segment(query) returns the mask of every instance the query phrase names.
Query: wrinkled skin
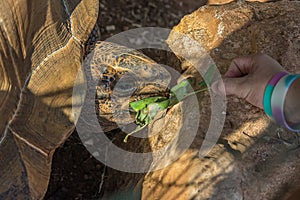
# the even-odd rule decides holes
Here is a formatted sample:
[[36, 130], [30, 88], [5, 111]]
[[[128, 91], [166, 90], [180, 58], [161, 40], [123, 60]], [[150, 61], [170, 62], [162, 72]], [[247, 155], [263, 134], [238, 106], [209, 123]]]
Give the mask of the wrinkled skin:
[[94, 49], [85, 59], [84, 64], [85, 71], [90, 72], [92, 78], [86, 78], [90, 81], [93, 80], [94, 84], [97, 84], [95, 92], [96, 110], [101, 127], [104, 131], [108, 131], [119, 128], [134, 122], [134, 113], [130, 112], [129, 102], [145, 98], [151, 96], [167, 96], [168, 88], [171, 78], [170, 73], [163, 67], [141, 53], [135, 50], [131, 49], [111, 43], [105, 42], [97, 42]]

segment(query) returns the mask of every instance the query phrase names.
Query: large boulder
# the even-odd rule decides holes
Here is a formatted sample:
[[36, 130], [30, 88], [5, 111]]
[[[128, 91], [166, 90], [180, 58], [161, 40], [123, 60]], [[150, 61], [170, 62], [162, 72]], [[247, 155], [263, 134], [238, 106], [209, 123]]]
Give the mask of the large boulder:
[[[228, 97], [226, 119], [221, 137], [207, 156], [200, 158], [198, 153], [208, 128], [210, 117], [210, 93], [199, 94], [200, 119], [198, 133], [189, 149], [177, 160], [167, 167], [157, 171], [148, 173], [144, 181], [142, 195], [143, 199], [253, 199], [284, 199], [300, 184], [300, 157], [299, 138], [297, 134], [282, 129], [268, 119], [262, 110], [254, 107], [243, 100], [233, 97]], [[216, 64], [221, 74], [226, 71], [232, 59], [238, 56], [256, 53], [264, 53], [268, 54], [280, 62], [289, 72], [300, 73], [300, 17], [300, 2], [294, 1], [281, 1], [272, 3], [247, 3], [241, 2], [218, 6], [204, 6], [193, 13], [183, 18], [179, 25], [174, 28], [168, 40], [169, 45], [174, 52], [187, 58], [194, 58], [201, 54], [191, 43], [186, 41], [187, 36], [197, 41], [209, 54]], [[172, 131], [171, 134], [164, 131], [159, 131], [156, 135], [150, 138], [150, 145], [153, 151], [160, 149], [177, 137], [178, 131]], [[173, 111], [182, 107], [178, 106], [171, 109], [166, 115], [179, 115], [159, 123], [161, 127], [173, 124], [179, 125], [171, 119], [181, 119], [181, 113]], [[200, 74], [195, 71], [191, 63], [181, 58], [183, 68], [187, 74], [200, 78]], [[150, 126], [150, 130], [155, 131], [155, 122]], [[165, 157], [160, 162], [169, 162]]]

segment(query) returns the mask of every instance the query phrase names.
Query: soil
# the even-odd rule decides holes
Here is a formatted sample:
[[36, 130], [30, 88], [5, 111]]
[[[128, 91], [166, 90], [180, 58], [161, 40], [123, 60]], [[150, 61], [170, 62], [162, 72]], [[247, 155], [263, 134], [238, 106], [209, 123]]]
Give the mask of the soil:
[[[111, 169], [95, 159], [86, 149], [82, 144], [76, 130], [68, 139], [54, 154], [51, 177], [47, 193], [45, 199], [51, 200], [60, 199], [98, 199], [124, 187], [133, 187], [138, 184], [145, 174], [129, 174]], [[127, 0], [112, 1], [106, 0], [101, 0], [100, 5], [100, 12], [98, 22], [101, 33], [101, 41], [111, 36], [126, 30], [142, 27], [156, 27], [171, 28], [179, 23], [183, 16], [190, 13], [206, 3], [205, 0], [191, 0], [187, 1], [181, 0], [155, 0], [149, 1]], [[121, 141], [123, 137], [118, 137], [118, 133], [110, 133], [111, 137], [115, 137]], [[139, 147], [145, 148], [144, 142]]]

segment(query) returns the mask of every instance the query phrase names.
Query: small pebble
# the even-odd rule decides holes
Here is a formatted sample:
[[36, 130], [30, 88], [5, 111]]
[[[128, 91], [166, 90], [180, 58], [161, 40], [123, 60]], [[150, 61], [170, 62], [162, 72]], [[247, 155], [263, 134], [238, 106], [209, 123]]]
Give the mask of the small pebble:
[[91, 139], [89, 140], [84, 142], [85, 145], [93, 145], [94, 144], [93, 139]]
[[245, 109], [250, 109], [252, 107], [249, 105], [245, 105]]
[[110, 32], [111, 31], [115, 31], [115, 25], [108, 25], [107, 27], [106, 25], [106, 30]]
[[240, 46], [240, 43], [233, 43], [233, 48], [236, 49], [240, 48], [241, 44]]
[[93, 152], [92, 156], [93, 155], [95, 157], [99, 157], [100, 153], [99, 155], [99, 152]]
[[263, 139], [267, 141], [270, 141], [271, 138], [268, 136], [263, 136]]
[[97, 170], [101, 169], [101, 165], [99, 164], [97, 164], [96, 167]]
[[143, 44], [144, 42], [142, 38], [137, 38], [137, 41], [136, 39], [135, 44], [139, 46]]
[[233, 102], [238, 103], [241, 101], [237, 98], [233, 98]]

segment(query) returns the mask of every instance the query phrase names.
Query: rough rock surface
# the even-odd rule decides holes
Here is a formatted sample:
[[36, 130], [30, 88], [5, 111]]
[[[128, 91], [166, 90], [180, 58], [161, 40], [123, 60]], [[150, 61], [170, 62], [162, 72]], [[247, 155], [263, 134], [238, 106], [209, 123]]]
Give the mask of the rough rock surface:
[[[153, 172], [148, 173], [144, 181], [142, 195], [143, 199], [256, 199], [284, 199], [300, 184], [300, 157], [299, 138], [297, 134], [282, 129], [268, 119], [262, 110], [257, 109], [244, 101], [235, 97], [228, 97], [226, 119], [221, 137], [217, 144], [205, 158], [198, 158], [198, 152], [209, 124], [210, 104], [209, 92], [198, 96], [201, 116], [197, 135], [189, 149], [176, 161], [166, 168]], [[176, 54], [194, 57], [199, 53], [195, 47], [186, 42], [184, 37], [177, 36], [176, 32], [180, 32], [198, 41], [214, 60], [221, 74], [226, 71], [232, 59], [237, 56], [261, 52], [269, 54], [277, 60], [290, 72], [300, 73], [300, 17], [300, 2], [294, 1], [282, 1], [273, 3], [233, 3], [222, 6], [206, 6], [183, 18], [179, 25], [173, 28], [173, 32], [170, 36], [168, 42], [171, 48]], [[162, 132], [150, 139], [150, 145], [153, 151], [163, 147], [156, 145], [160, 141], [169, 141], [176, 136], [177, 132], [173, 132], [173, 138], [169, 133], [165, 136]], [[199, 77], [189, 62], [182, 60], [182, 65], [187, 74], [192, 74]], [[161, 159], [162, 163], [168, 161]]]
[[[206, 4], [207, 5], [223, 5], [228, 4], [232, 2], [238, 2], [235, 0], [208, 0]], [[262, 3], [266, 2], [270, 2], [279, 1], [277, 0], [246, 0], [244, 1], [251, 2], [262, 2]]]

